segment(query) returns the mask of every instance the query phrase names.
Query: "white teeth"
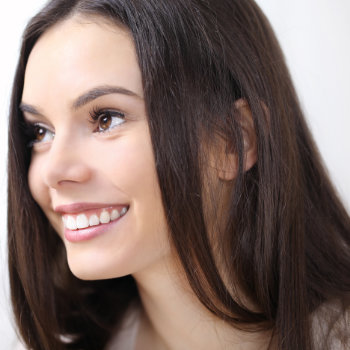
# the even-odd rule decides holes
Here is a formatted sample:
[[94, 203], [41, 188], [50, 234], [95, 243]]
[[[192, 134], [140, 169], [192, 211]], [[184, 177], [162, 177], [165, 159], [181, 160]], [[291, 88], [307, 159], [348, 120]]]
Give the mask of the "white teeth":
[[111, 219], [110, 216], [110, 214], [106, 211], [102, 211], [100, 215], [100, 222], [103, 224], [109, 223]]
[[100, 221], [97, 215], [96, 214], [92, 214], [94, 215], [90, 216], [89, 221], [89, 226], [95, 226], [100, 224]]
[[77, 228], [76, 220], [72, 216], [68, 216], [66, 220], [66, 227], [70, 230], [76, 230]]
[[70, 215], [62, 216], [62, 220], [65, 227], [70, 230], [82, 229], [86, 228], [90, 226], [96, 226], [100, 224], [106, 224], [117, 219], [122, 216], [125, 215], [128, 210], [128, 207], [123, 207], [120, 212], [114, 208], [110, 214], [106, 209], [101, 212], [99, 218], [95, 213], [88, 218], [86, 214], [80, 214], [75, 217]]
[[81, 214], [76, 217], [76, 225], [78, 229], [88, 228], [87, 227], [89, 226], [89, 222], [85, 214]]
[[118, 211], [119, 210], [114, 209], [111, 214], [110, 220], [112, 221], [115, 220], [120, 217], [120, 215]]

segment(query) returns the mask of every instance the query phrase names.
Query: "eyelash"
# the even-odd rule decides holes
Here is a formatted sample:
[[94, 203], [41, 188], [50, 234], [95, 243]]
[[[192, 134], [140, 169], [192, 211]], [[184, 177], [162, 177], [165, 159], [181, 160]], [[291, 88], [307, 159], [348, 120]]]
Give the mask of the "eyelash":
[[[94, 130], [95, 133], [104, 133], [109, 132], [113, 129], [124, 123], [125, 119], [125, 114], [119, 111], [111, 109], [104, 109], [94, 108], [89, 114], [91, 119], [90, 122], [97, 127]], [[27, 147], [32, 148], [35, 144], [39, 144], [43, 142], [42, 140], [37, 140], [36, 137], [37, 137], [36, 132], [39, 128], [44, 131], [44, 139], [47, 133], [51, 133], [54, 137], [55, 133], [40, 123], [27, 123], [25, 126], [25, 133], [27, 137], [28, 141]], [[102, 129], [99, 123], [103, 117], [107, 117], [111, 119], [110, 120], [111, 125], [108, 125], [106, 129]], [[119, 122], [113, 124], [113, 119], [119, 118]]]
[[[101, 109], [95, 108], [97, 109], [93, 109], [90, 113], [90, 116], [92, 120], [90, 122], [95, 125], [97, 125], [96, 129], [93, 131], [96, 132], [103, 133], [108, 132], [117, 127], [125, 122], [125, 114], [119, 111], [110, 109]], [[109, 126], [105, 129], [100, 129], [101, 126], [97, 123], [101, 122], [104, 117], [108, 117], [112, 119], [111, 120], [112, 125], [107, 125]], [[118, 118], [119, 120], [118, 124], [113, 125], [113, 118]]]

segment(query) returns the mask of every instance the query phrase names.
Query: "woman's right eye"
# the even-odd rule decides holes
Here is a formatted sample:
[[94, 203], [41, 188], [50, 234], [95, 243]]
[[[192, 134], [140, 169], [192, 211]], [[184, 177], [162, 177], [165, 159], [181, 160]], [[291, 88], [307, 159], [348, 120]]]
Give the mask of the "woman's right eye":
[[35, 145], [35, 144], [44, 143], [52, 141], [55, 135], [54, 132], [51, 131], [44, 126], [40, 124], [34, 124], [29, 126], [30, 139], [29, 146], [31, 147]]

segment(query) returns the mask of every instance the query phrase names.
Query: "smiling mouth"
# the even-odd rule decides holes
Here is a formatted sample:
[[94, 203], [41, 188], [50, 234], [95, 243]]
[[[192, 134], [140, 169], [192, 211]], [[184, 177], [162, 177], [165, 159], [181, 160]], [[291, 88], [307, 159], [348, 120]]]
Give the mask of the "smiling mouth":
[[63, 224], [65, 229], [72, 230], [86, 229], [87, 228], [105, 224], [115, 221], [126, 214], [129, 208], [127, 205], [123, 207], [115, 208], [103, 208], [96, 210], [91, 210], [87, 212], [83, 212], [74, 214], [64, 214], [62, 217]]

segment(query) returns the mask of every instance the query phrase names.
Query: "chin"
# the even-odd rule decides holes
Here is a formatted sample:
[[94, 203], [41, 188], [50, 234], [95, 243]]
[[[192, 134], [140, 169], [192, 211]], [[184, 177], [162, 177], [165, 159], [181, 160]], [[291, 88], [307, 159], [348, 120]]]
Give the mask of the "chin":
[[75, 269], [70, 266], [70, 270], [75, 277], [81, 280], [88, 281], [92, 281], [104, 279], [98, 274], [89, 270]]
[[102, 261], [99, 261], [95, 259], [91, 259], [87, 264], [85, 259], [80, 259], [76, 257], [73, 258], [68, 256], [68, 264], [69, 268], [73, 275], [79, 279], [84, 280], [100, 280], [121, 277], [128, 274], [126, 273], [120, 273], [114, 270], [112, 272], [110, 267], [104, 265]]
[[71, 263], [68, 261], [69, 268], [73, 275], [79, 279], [88, 281], [89, 280], [97, 280], [104, 279], [103, 275], [101, 275], [100, 271], [95, 270], [97, 269], [81, 266], [77, 266], [77, 264]]

